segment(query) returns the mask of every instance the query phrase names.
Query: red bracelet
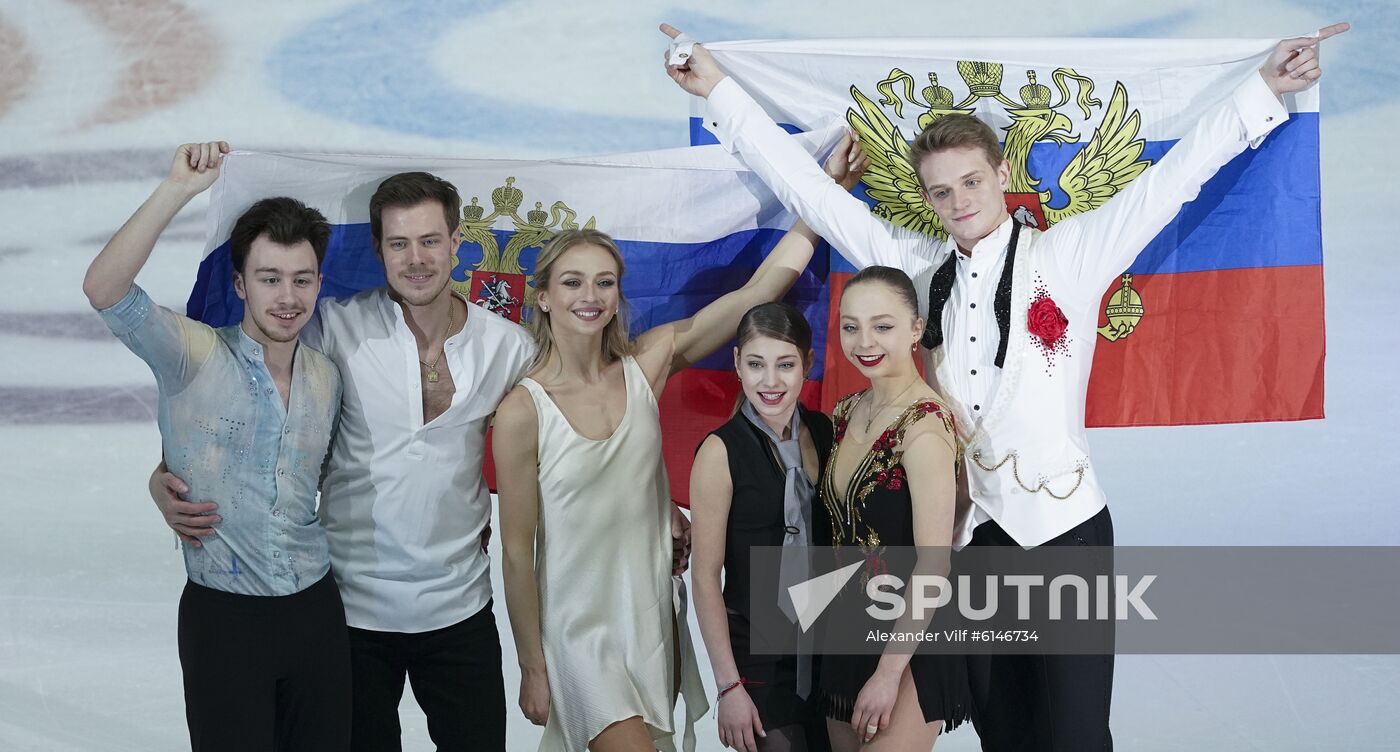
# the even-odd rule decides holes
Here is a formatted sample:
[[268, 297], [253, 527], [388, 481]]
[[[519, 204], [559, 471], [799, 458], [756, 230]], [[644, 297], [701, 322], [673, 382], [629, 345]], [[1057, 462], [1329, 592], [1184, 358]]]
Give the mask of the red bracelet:
[[759, 681], [749, 680], [745, 678], [741, 677], [739, 679], [729, 684], [720, 690], [716, 698], [716, 706], [720, 700], [728, 693], [734, 689], [742, 685], [761, 685], [765, 682]]

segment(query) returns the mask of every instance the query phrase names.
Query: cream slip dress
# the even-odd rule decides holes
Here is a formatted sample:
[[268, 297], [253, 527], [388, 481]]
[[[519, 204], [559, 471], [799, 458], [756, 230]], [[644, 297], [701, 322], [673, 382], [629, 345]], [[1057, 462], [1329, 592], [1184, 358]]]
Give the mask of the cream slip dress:
[[623, 359], [626, 405], [623, 419], [610, 437], [598, 441], [579, 435], [540, 384], [526, 377], [521, 382], [533, 399], [538, 419], [539, 512], [536, 563], [543, 647], [550, 690], [550, 710], [539, 751], [583, 752], [590, 741], [614, 722], [640, 715], [659, 750], [674, 751], [673, 729], [676, 635], [681, 653], [680, 691], [686, 702], [683, 749], [694, 750], [694, 722], [709, 710], [687, 625], [685, 583], [671, 574], [670, 493], [662, 455], [658, 404], [640, 366], [630, 356]]

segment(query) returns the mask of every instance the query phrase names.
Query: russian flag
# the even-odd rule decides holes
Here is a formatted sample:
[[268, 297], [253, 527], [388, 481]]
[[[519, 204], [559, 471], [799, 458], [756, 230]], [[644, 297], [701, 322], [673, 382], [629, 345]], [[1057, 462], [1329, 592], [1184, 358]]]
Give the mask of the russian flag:
[[[627, 266], [621, 287], [634, 312], [630, 327], [634, 336], [654, 326], [688, 317], [719, 296], [742, 286], [794, 221], [754, 175], [720, 147], [678, 149], [595, 158], [548, 161], [480, 160], [234, 152], [228, 156], [210, 195], [205, 255], [187, 305], [188, 315], [216, 327], [241, 320], [242, 304], [233, 291], [228, 239], [234, 220], [256, 200], [275, 195], [293, 196], [324, 213], [334, 228], [324, 262], [322, 296], [340, 297], [385, 284], [382, 266], [372, 247], [368, 219], [368, 198], [383, 179], [398, 172], [425, 170], [453, 182], [465, 203], [459, 225], [463, 235], [453, 276], [454, 287], [474, 303], [519, 321], [538, 252], [554, 231], [591, 224], [615, 237]], [[685, 503], [693, 454], [706, 433], [728, 420], [739, 391], [729, 346], [670, 379], [661, 402], [665, 455], [674, 499]], [[827, 249], [823, 248], [787, 297], [814, 325], [819, 352], [825, 351], [825, 321], [831, 306]], [[840, 138], [839, 128], [800, 137], [814, 156]], [[814, 407], [822, 398], [823, 367], [819, 362], [803, 396]]]
[[[1318, 94], [1316, 87], [1286, 99], [1291, 118], [1254, 149], [1247, 150], [1216, 174], [1103, 294], [1095, 359], [1087, 400], [1087, 424], [1094, 427], [1225, 423], [1322, 418], [1324, 333], [1320, 200]], [[789, 132], [800, 133], [844, 118], [854, 126], [883, 118], [910, 139], [935, 117], [955, 111], [977, 115], [1003, 134], [1014, 183], [1033, 186], [1032, 192], [1007, 195], [1009, 209], [1029, 211], [1043, 228], [1074, 208], [1058, 180], [1076, 154], [1098, 135], [1120, 86], [1127, 113], [1137, 115], [1134, 139], [1145, 141], [1140, 158], [1156, 162], [1208, 111], [1257, 70], [1277, 40], [978, 39], [942, 40], [899, 39], [708, 43], [724, 68]], [[838, 352], [827, 351], [824, 408], [865, 382]], [[829, 260], [829, 293], [834, 300], [854, 269], [834, 251]], [[716, 142], [699, 117], [702, 103], [692, 105], [691, 138], [696, 145]]]

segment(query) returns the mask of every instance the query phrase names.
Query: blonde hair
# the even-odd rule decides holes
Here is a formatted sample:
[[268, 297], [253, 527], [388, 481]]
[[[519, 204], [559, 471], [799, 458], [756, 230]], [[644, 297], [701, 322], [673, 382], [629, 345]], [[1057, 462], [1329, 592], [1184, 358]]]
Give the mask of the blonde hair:
[[559, 232], [544, 246], [537, 258], [534, 274], [535, 296], [527, 307], [528, 318], [527, 327], [536, 343], [536, 354], [528, 370], [533, 371], [546, 363], [555, 350], [549, 313], [539, 308], [538, 294], [550, 289], [553, 266], [565, 252], [578, 245], [589, 244], [603, 248], [611, 255], [617, 266], [618, 276], [618, 309], [605, 327], [602, 344], [603, 355], [609, 363], [632, 353], [633, 347], [629, 334], [630, 309], [621, 291], [621, 281], [625, 268], [621, 252], [610, 236], [596, 229], [571, 229]]

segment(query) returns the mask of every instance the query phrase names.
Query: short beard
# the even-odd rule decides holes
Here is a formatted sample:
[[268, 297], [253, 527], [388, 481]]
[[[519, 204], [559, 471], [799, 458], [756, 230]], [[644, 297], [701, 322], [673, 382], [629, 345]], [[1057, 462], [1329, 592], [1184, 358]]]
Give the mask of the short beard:
[[416, 293], [416, 298], [395, 287], [392, 281], [388, 283], [391, 291], [397, 298], [410, 305], [419, 307], [429, 305], [441, 297], [450, 285], [451, 277], [450, 273], [445, 275], [441, 286], [432, 292]]

